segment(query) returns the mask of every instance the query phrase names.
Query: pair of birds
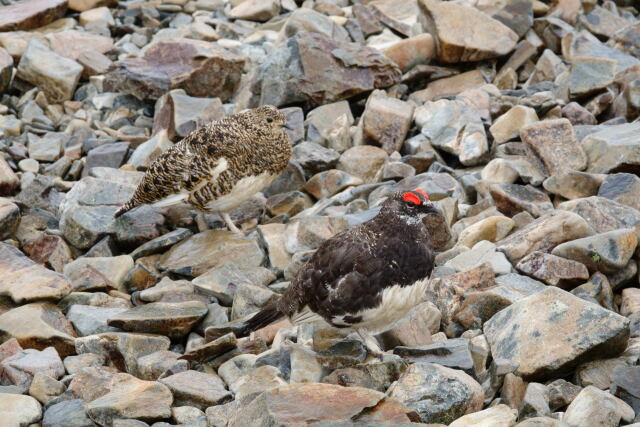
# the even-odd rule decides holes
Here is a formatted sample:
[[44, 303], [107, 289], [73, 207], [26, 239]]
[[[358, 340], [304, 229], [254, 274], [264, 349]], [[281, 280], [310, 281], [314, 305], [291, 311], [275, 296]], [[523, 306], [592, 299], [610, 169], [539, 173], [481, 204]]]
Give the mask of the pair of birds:
[[[269, 304], [242, 325], [241, 337], [285, 317], [290, 318], [294, 323], [322, 319], [337, 328], [347, 328], [358, 332], [371, 352], [380, 355], [381, 350], [372, 336], [390, 329], [423, 299], [434, 263], [434, 254], [429, 234], [421, 219], [436, 209], [423, 190], [393, 194], [383, 203], [380, 212], [375, 218], [336, 235], [324, 243], [301, 269], [284, 294], [276, 301]], [[256, 109], [230, 116], [195, 131], [160, 155], [149, 168], [131, 199], [115, 213], [116, 217], [142, 204], [168, 206], [186, 201], [202, 212], [218, 212], [232, 231], [240, 232], [229, 217], [229, 212], [247, 200], [274, 180], [286, 167], [291, 156], [291, 146], [286, 132], [287, 118], [274, 106], [263, 106]]]

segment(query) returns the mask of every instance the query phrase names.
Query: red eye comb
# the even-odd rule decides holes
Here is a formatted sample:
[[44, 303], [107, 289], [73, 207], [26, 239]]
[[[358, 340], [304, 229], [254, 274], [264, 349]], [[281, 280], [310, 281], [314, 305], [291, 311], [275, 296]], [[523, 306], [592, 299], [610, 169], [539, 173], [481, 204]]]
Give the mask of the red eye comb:
[[422, 195], [428, 200], [430, 200], [430, 198], [428, 194], [423, 190], [421, 189], [415, 189], [417, 190], [413, 190], [413, 192], [418, 193]]
[[402, 197], [405, 202], [412, 203], [416, 205], [421, 205], [422, 202], [418, 196], [412, 192], [408, 192], [402, 195]]

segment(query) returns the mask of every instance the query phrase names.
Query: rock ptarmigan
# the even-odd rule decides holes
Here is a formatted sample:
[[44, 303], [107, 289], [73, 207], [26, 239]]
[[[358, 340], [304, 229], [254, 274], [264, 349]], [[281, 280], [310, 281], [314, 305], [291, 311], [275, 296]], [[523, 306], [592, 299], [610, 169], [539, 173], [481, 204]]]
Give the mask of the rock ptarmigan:
[[[287, 125], [285, 115], [275, 107], [266, 105], [249, 111], [231, 115], [194, 131], [160, 155], [151, 165], [129, 201], [116, 211], [115, 218], [140, 205], [149, 204], [158, 207], [166, 207], [185, 201], [202, 212], [219, 213], [231, 231], [240, 232], [230, 219], [229, 212], [250, 198], [269, 184], [285, 169], [291, 156], [291, 145], [285, 129]], [[198, 228], [204, 228], [201, 221]]]
[[422, 301], [434, 266], [434, 253], [428, 231], [422, 220], [426, 214], [438, 211], [423, 190], [415, 190], [404, 193], [397, 193], [385, 200], [378, 215], [371, 220], [336, 235], [324, 243], [301, 269], [283, 295], [265, 307], [241, 326], [240, 336], [246, 335], [279, 319], [286, 316], [294, 323], [314, 320], [320, 317], [334, 327], [351, 329], [357, 331], [373, 354], [382, 354], [373, 336], [390, 329], [414, 307]]

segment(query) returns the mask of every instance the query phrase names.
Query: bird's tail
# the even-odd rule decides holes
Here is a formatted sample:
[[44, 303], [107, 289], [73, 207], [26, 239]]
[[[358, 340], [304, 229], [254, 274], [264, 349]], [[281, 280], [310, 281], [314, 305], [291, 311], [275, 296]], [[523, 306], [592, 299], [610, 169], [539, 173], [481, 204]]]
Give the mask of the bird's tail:
[[114, 218], [118, 218], [119, 217], [136, 206], [133, 202], [134, 201], [129, 201], [119, 208], [114, 214]]
[[262, 328], [284, 317], [284, 314], [277, 308], [277, 302], [272, 302], [263, 308], [252, 317], [243, 323], [242, 325], [236, 333], [237, 338], [247, 336], [252, 332]]

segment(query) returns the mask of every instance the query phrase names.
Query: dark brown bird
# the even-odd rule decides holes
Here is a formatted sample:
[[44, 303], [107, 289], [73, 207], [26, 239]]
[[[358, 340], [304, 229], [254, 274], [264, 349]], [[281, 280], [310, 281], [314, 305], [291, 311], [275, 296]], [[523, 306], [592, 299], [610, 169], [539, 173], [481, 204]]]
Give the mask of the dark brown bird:
[[338, 234], [324, 243], [301, 269], [282, 297], [265, 307], [243, 325], [240, 335], [245, 335], [286, 316], [296, 323], [322, 318], [331, 325], [338, 328], [348, 328], [358, 331], [368, 348], [374, 353], [381, 353], [372, 335], [379, 334], [391, 328], [413, 308], [422, 301], [434, 266], [434, 253], [427, 229], [422, 220], [424, 216], [437, 210], [423, 190], [416, 190], [405, 193], [396, 193], [384, 202], [378, 215], [367, 222]]
[[[148, 169], [131, 199], [114, 213], [116, 218], [139, 205], [148, 204], [158, 207], [170, 206], [185, 201], [189, 203], [201, 212], [219, 213], [231, 231], [240, 232], [228, 216], [230, 212], [272, 182], [286, 167], [291, 156], [291, 146], [285, 128], [287, 124], [284, 114], [274, 107], [267, 105], [249, 111], [229, 116], [196, 130], [160, 155]], [[204, 228], [202, 221], [198, 227]]]

